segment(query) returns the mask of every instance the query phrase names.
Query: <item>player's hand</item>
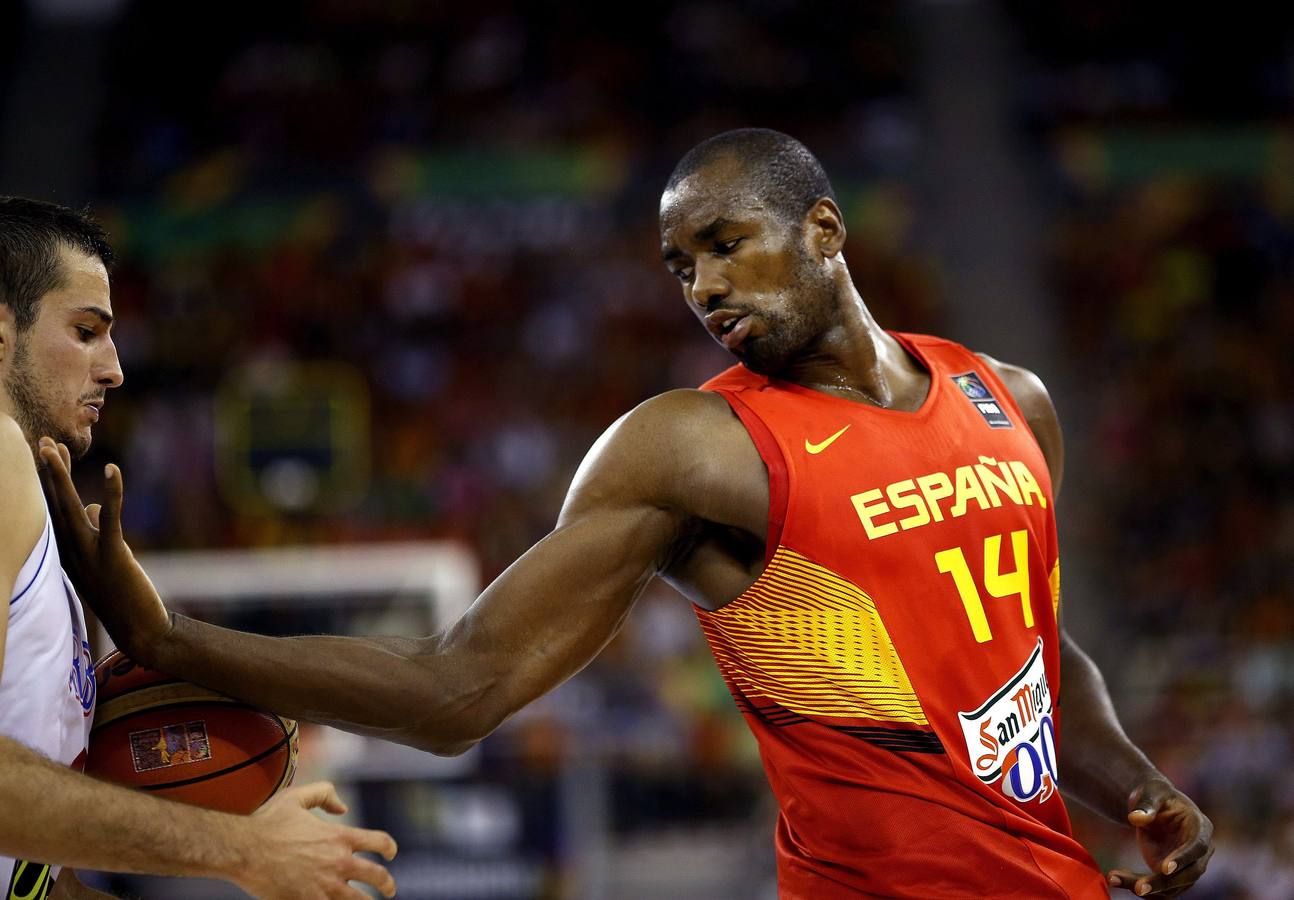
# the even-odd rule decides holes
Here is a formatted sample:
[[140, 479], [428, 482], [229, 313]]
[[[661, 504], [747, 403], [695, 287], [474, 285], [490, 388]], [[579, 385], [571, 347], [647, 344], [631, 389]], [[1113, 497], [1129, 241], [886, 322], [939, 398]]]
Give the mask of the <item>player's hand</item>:
[[1155, 778], [1137, 788], [1129, 797], [1128, 821], [1136, 830], [1142, 854], [1151, 871], [1145, 874], [1123, 869], [1113, 869], [1108, 874], [1109, 884], [1132, 891], [1139, 896], [1174, 898], [1188, 889], [1202, 876], [1214, 851], [1212, 841], [1213, 827], [1211, 822], [1191, 800], [1163, 778]]
[[253, 896], [267, 900], [320, 900], [337, 898], [367, 900], [368, 895], [347, 883], [353, 881], [370, 884], [387, 897], [395, 895], [395, 881], [384, 866], [356, 855], [361, 852], [380, 854], [388, 863], [397, 853], [396, 843], [387, 832], [346, 827], [319, 818], [307, 810], [318, 808], [333, 814], [345, 813], [346, 807], [331, 784], [321, 782], [287, 790], [275, 797], [248, 819], [241, 867], [226, 877]]
[[83, 506], [70, 474], [70, 454], [66, 447], [45, 436], [39, 440], [40, 475], [56, 534], [62, 565], [83, 600], [91, 607], [118, 646], [137, 662], [149, 666], [152, 648], [170, 631], [170, 617], [158, 594], [122, 536], [121, 515], [124, 493], [121, 471], [114, 465], [106, 466], [106, 503]]

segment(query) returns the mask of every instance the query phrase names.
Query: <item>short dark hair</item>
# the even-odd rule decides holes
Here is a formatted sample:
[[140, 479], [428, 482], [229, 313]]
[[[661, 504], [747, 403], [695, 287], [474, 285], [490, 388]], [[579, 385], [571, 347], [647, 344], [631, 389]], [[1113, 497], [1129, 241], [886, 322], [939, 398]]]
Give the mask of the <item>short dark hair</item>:
[[7, 305], [13, 312], [19, 330], [24, 331], [34, 323], [38, 315], [40, 298], [62, 285], [63, 273], [60, 268], [59, 251], [63, 245], [99, 258], [108, 268], [115, 257], [105, 231], [89, 217], [88, 211], [79, 212], [48, 202], [16, 197], [0, 197], [0, 304]]
[[666, 191], [673, 189], [684, 179], [722, 158], [733, 158], [740, 163], [750, 184], [761, 199], [765, 200], [780, 218], [788, 222], [797, 222], [822, 198], [836, 199], [831, 183], [818, 159], [798, 140], [778, 131], [762, 128], [744, 128], [723, 132], [696, 145], [681, 158], [667, 182]]

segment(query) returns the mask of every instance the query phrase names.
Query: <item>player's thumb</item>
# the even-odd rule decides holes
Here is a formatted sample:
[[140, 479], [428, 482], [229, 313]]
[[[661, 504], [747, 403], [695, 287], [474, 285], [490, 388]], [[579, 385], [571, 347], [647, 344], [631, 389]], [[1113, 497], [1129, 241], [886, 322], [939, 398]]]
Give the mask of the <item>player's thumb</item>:
[[297, 789], [298, 799], [304, 809], [321, 808], [328, 813], [341, 814], [347, 812], [347, 807], [338, 794], [333, 784], [326, 782], [316, 782]]
[[1138, 787], [1129, 797], [1129, 812], [1127, 817], [1130, 824], [1137, 827], [1142, 827], [1153, 821], [1159, 811], [1163, 801], [1163, 797], [1153, 784]]

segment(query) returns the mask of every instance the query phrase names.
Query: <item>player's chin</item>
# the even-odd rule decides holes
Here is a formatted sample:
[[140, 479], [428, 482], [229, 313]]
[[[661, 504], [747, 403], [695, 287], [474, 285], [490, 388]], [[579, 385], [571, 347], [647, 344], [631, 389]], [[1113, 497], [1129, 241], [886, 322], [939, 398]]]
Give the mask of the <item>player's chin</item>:
[[92, 443], [92, 428], [88, 424], [74, 429], [71, 429], [56, 439], [66, 445], [72, 458], [79, 459], [87, 455]]
[[770, 376], [782, 371], [788, 363], [788, 355], [767, 335], [751, 336], [732, 352], [745, 367], [758, 374]]

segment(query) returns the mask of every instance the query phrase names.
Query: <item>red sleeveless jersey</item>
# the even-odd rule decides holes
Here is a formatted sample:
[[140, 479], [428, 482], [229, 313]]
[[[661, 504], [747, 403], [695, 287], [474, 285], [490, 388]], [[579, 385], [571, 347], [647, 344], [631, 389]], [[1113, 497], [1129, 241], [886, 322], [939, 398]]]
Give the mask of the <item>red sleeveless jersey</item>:
[[925, 335], [893, 334], [931, 373], [929, 395], [915, 413], [883, 409], [732, 368], [702, 386], [723, 395], [747, 428], [769, 470], [770, 506], [766, 569], [745, 593], [717, 611], [696, 610], [723, 677], [754, 733], [780, 809], [777, 842], [780, 896], [797, 900], [866, 897], [919, 898], [1107, 898], [1103, 875], [1073, 836], [1057, 783], [1059, 738], [1058, 547], [1049, 473], [1042, 453], [1009, 390], [982, 359], [955, 343]]

